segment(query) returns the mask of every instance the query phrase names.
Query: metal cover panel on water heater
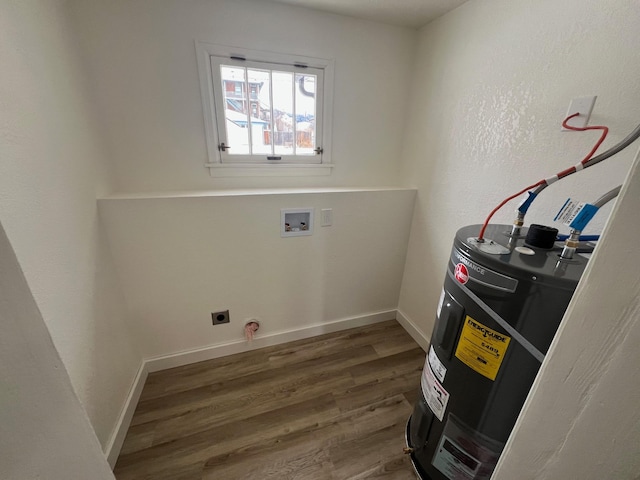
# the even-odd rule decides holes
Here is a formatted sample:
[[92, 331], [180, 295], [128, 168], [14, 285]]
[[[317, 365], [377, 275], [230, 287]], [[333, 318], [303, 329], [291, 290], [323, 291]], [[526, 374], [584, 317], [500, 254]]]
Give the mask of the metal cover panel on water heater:
[[557, 249], [546, 250], [532, 247], [533, 255], [519, 253], [514, 249], [524, 246], [524, 237], [511, 238], [508, 233], [511, 227], [504, 225], [489, 226], [486, 237], [503, 246], [504, 254], [492, 254], [481, 251], [470, 240], [479, 233], [480, 225], [463, 227], [456, 233], [421, 381], [422, 394], [407, 425], [407, 443], [413, 450], [412, 461], [420, 478], [431, 480], [489, 480], [568, 304], [587, 263], [585, 258], [578, 256], [570, 260], [560, 260]]

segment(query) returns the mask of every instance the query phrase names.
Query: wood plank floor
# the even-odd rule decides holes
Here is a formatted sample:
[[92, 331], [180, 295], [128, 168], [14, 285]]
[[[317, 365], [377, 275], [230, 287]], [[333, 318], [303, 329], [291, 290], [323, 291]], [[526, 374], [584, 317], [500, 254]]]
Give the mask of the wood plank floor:
[[426, 355], [396, 321], [371, 325], [149, 374], [114, 471], [118, 480], [141, 479], [202, 480], [289, 479], [314, 480], [415, 479], [408, 457], [402, 453], [405, 425], [418, 394], [420, 373]]

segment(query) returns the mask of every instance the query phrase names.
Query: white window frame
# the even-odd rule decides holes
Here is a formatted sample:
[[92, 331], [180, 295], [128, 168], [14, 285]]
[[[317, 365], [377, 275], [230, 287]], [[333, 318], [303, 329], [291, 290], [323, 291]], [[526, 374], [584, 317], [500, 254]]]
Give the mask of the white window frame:
[[[246, 176], [298, 176], [329, 175], [333, 166], [331, 162], [331, 126], [333, 95], [333, 60], [302, 56], [274, 53], [220, 45], [196, 41], [196, 51], [197, 55], [204, 115], [205, 133], [209, 161], [205, 164], [213, 177]], [[260, 68], [252, 62], [263, 62], [285, 66], [303, 65], [307, 68], [300, 71], [321, 70], [323, 87], [321, 102], [317, 103], [317, 143], [322, 149], [322, 153], [315, 156], [302, 156], [298, 158], [284, 157], [282, 161], [269, 161], [265, 155], [248, 162], [236, 159], [232, 162], [227, 161], [218, 148], [221, 142], [218, 132], [218, 124], [224, 117], [224, 112], [221, 108], [216, 111], [216, 96], [214, 92], [214, 84], [221, 84], [216, 88], [222, 89], [222, 83], [215, 73], [217, 57], [226, 57], [224, 64]], [[240, 58], [245, 60], [234, 60], [230, 57]]]

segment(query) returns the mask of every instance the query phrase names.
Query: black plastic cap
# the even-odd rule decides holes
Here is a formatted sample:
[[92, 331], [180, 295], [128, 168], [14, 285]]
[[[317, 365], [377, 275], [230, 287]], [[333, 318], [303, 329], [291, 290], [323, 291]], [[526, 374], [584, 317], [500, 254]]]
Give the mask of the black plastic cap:
[[525, 244], [533, 247], [544, 249], [549, 249], [553, 248], [558, 233], [558, 229], [542, 225], [532, 224], [529, 228], [525, 241]]

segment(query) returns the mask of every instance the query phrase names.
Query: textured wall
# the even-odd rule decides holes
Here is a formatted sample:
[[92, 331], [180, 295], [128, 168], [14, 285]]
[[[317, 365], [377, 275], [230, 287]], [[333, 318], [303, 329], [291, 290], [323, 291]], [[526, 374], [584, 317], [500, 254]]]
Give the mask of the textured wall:
[[637, 252], [640, 226], [636, 220], [640, 201], [640, 159], [638, 159], [608, 226], [600, 248], [594, 255], [566, 315], [494, 475], [493, 480], [561, 480], [577, 478], [588, 480], [610, 479], [623, 480], [637, 480], [640, 469], [640, 384], [637, 380], [637, 368], [640, 363], [640, 282], [637, 273], [640, 269], [640, 256]]
[[[454, 232], [464, 224], [479, 223], [502, 198], [581, 159], [598, 136], [594, 133], [562, 133], [558, 126], [572, 97], [599, 95], [591, 124], [607, 123], [613, 132], [603, 147], [614, 145], [640, 122], [640, 83], [640, 54], [637, 45], [640, 5], [637, 1], [570, 0], [559, 2], [543, 0], [473, 0], [421, 30], [413, 91], [415, 100], [403, 155], [405, 183], [419, 187], [399, 307], [425, 334], [429, 336]], [[637, 212], [640, 201], [637, 188], [631, 186], [591, 264], [592, 269], [579, 289], [495, 476], [499, 480], [630, 479], [638, 478], [638, 386], [631, 374], [638, 364], [638, 345]], [[548, 224], [567, 196], [590, 200], [624, 180], [639, 143], [607, 162], [548, 188], [530, 211], [527, 221]], [[515, 202], [496, 216], [496, 222], [511, 223]], [[600, 232], [610, 208], [599, 214], [589, 232]], [[639, 183], [637, 169], [630, 185]]]
[[[105, 132], [116, 169], [118, 191], [127, 192], [260, 187], [349, 186], [397, 185], [401, 144], [417, 30], [390, 26], [269, 2], [238, 0], [150, 0], [128, 1], [77, 0], [72, 2], [95, 92], [105, 123]], [[336, 165], [330, 177], [211, 178], [204, 164], [207, 160], [201, 97], [194, 43], [196, 39], [206, 42], [254, 49], [335, 59], [335, 77], [332, 162]]]
[[[482, 222], [491, 209], [507, 196], [582, 159], [598, 138], [598, 133], [560, 132], [560, 125], [572, 97], [599, 95], [590, 124], [608, 124], [612, 131], [603, 148], [613, 145], [640, 123], [640, 84], [636, 81], [640, 70], [640, 51], [636, 48], [640, 9], [638, 1], [573, 0], [558, 2], [547, 0], [473, 0], [421, 29], [414, 75], [413, 102], [403, 155], [403, 182], [419, 187], [399, 307], [425, 334], [430, 336], [436, 305], [454, 233], [461, 226]], [[526, 222], [549, 225], [568, 196], [590, 201], [622, 181], [630, 165], [634, 147], [600, 165], [548, 187], [531, 209]], [[512, 202], [495, 215], [494, 222], [511, 223], [517, 202]], [[611, 206], [598, 214], [588, 232], [599, 232]]]
[[100, 441], [106, 445], [140, 361], [128, 328], [124, 304], [103, 230], [97, 218], [96, 193], [108, 190], [109, 179], [103, 147], [98, 136], [99, 128], [88, 100], [83, 74], [79, 68], [73, 40], [63, 9], [64, 2], [27, 0], [23, 1], [2, 1], [0, 5], [0, 156], [0, 217], [40, 310], [77, 393], [90, 418]]

